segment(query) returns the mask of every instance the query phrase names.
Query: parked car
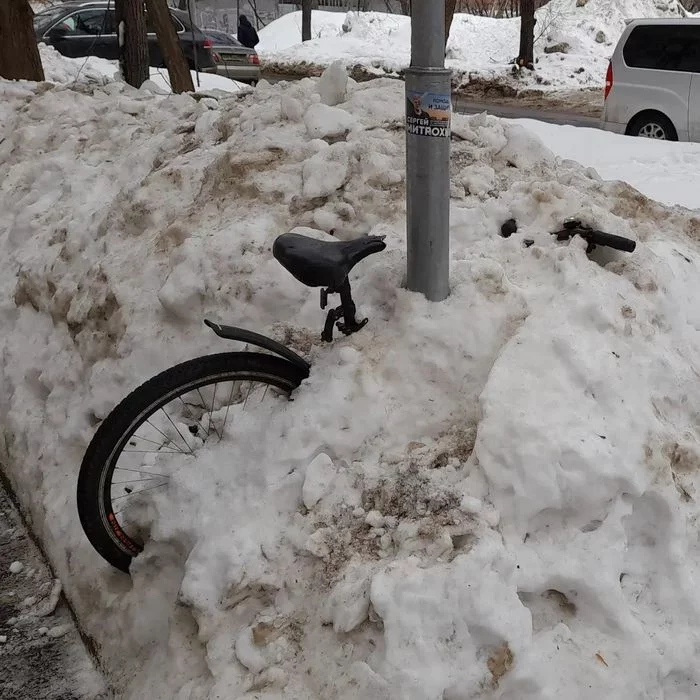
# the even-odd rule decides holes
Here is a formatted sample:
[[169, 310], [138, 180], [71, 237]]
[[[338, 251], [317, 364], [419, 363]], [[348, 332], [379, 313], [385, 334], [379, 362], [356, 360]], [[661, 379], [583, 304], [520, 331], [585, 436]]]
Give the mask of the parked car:
[[214, 61], [216, 65], [216, 72], [220, 75], [242, 82], [253, 84], [260, 80], [261, 75], [260, 60], [255, 50], [243, 46], [236, 38], [222, 31], [207, 29], [203, 29], [204, 34], [211, 41]]
[[616, 47], [608, 67], [605, 90], [605, 103], [602, 118], [602, 128], [617, 133], [659, 139], [687, 141], [700, 141], [700, 19], [692, 18], [673, 19], [637, 19], [629, 22]]
[[[37, 40], [52, 46], [63, 55], [74, 58], [80, 58], [92, 55], [115, 61], [120, 57], [116, 30], [114, 2], [105, 0], [77, 1], [63, 3], [38, 13], [34, 16], [34, 27]], [[197, 65], [200, 70], [215, 72], [216, 68], [211, 49], [211, 43], [197, 27], [191, 24], [187, 13], [171, 9], [171, 15], [186, 58], [191, 69]], [[149, 65], [163, 68], [165, 64], [153, 27], [146, 17], [149, 54]]]

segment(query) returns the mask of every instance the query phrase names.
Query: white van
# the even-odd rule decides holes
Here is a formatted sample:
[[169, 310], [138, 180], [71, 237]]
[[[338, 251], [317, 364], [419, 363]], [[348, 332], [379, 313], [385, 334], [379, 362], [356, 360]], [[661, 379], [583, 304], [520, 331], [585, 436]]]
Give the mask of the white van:
[[608, 67], [605, 90], [605, 104], [602, 117], [602, 128], [616, 133], [660, 139], [700, 142], [700, 19], [692, 18], [672, 19], [637, 19], [630, 22], [621, 36]]

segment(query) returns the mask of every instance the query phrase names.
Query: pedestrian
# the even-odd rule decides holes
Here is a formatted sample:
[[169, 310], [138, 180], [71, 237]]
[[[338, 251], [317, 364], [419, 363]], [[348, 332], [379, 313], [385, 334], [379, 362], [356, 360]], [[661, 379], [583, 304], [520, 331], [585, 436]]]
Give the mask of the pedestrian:
[[238, 41], [246, 47], [253, 49], [259, 42], [259, 38], [255, 29], [245, 15], [240, 15], [238, 24], [237, 33]]

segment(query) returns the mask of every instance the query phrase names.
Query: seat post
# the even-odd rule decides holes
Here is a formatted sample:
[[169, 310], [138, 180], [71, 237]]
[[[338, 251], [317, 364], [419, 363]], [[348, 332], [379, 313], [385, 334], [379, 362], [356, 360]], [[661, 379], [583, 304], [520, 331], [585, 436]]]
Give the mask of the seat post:
[[327, 298], [329, 293], [339, 293], [341, 300], [341, 305], [333, 309], [328, 312], [324, 328], [322, 335], [322, 339], [327, 342], [331, 342], [333, 338], [333, 326], [337, 325], [338, 330], [347, 335], [353, 334], [365, 326], [369, 319], [364, 319], [358, 322], [356, 318], [356, 307], [353, 301], [349, 279], [346, 277], [342, 284], [336, 289], [324, 289], [321, 293], [321, 307], [324, 308], [327, 303]]
[[343, 313], [344, 325], [349, 328], [354, 328], [357, 324], [355, 317], [356, 307], [352, 298], [351, 289], [349, 278], [346, 278], [338, 291], [340, 295], [341, 305]]

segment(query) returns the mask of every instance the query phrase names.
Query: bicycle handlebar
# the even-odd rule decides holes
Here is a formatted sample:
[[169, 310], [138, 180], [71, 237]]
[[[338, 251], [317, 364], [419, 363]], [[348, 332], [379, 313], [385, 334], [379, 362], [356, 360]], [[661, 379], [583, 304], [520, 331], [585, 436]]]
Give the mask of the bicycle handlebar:
[[589, 252], [595, 245], [608, 247], [625, 252], [633, 252], [636, 247], [636, 242], [630, 239], [620, 236], [593, 229], [580, 223], [582, 222], [572, 220], [568, 221], [564, 224], [565, 228], [554, 233], [559, 241], [568, 240], [574, 235], [578, 235], [587, 241], [589, 246]]

